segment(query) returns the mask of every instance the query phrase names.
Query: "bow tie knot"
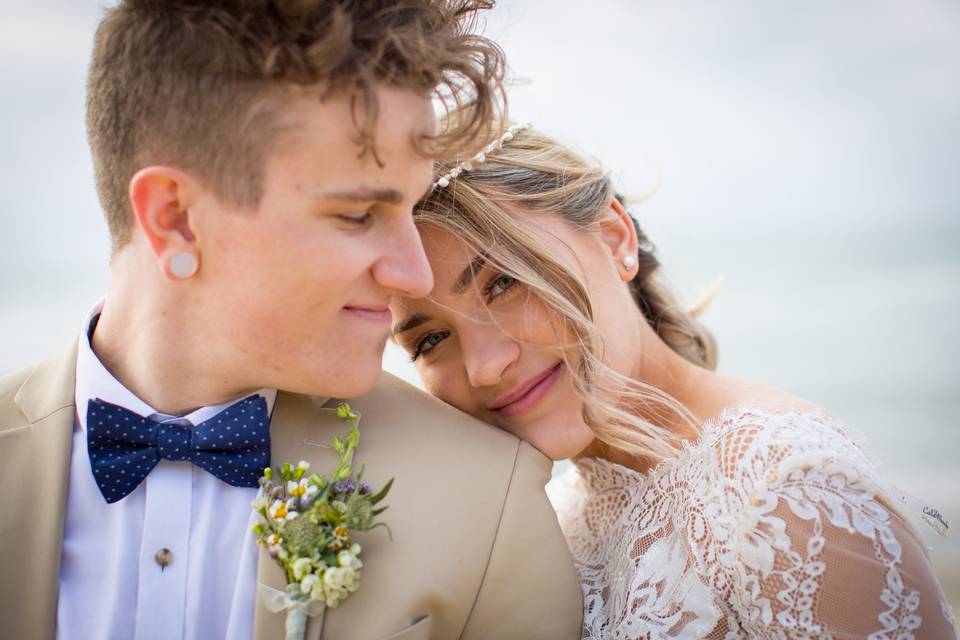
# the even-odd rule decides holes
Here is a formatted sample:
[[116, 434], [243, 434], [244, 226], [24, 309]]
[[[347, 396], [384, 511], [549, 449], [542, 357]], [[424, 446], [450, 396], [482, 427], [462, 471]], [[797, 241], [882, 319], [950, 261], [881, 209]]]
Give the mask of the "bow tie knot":
[[189, 461], [191, 457], [191, 435], [192, 429], [181, 424], [171, 423], [160, 423], [158, 427], [156, 445], [159, 458], [174, 461]]
[[262, 471], [270, 462], [269, 418], [265, 399], [257, 394], [235, 403], [215, 416], [192, 427], [176, 422], [162, 423], [99, 399], [88, 401], [87, 420], [87, 436], [88, 454], [94, 477], [101, 492], [108, 503], [116, 502], [132, 492], [162, 459], [173, 461], [189, 461], [232, 486], [256, 488]]

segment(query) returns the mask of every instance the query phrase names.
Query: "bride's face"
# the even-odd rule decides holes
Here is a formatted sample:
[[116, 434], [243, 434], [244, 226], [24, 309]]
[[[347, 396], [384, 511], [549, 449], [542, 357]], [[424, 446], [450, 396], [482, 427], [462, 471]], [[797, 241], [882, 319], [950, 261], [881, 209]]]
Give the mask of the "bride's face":
[[[595, 438], [581, 417], [582, 403], [576, 395], [564, 359], [564, 348], [569, 362], [577, 362], [578, 354], [552, 313], [518, 281], [491, 268], [473, 248], [446, 231], [425, 227], [420, 232], [436, 285], [428, 299], [399, 299], [393, 304], [395, 341], [409, 354], [427, 390], [447, 403], [526, 440], [553, 460], [573, 457], [585, 449]], [[611, 251], [597, 235], [575, 231], [559, 220], [537, 216], [537, 233], [559, 257], [586, 278], [601, 337], [606, 338], [602, 319], [616, 316], [618, 304], [633, 306], [629, 296], [612, 292], [625, 290]], [[607, 363], [629, 373], [629, 360]]]

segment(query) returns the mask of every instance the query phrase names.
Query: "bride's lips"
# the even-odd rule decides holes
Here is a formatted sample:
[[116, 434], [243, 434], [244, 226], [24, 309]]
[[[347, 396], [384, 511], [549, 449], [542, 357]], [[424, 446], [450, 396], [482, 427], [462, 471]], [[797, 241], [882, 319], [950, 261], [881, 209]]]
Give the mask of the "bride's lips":
[[499, 397], [488, 407], [492, 410], [496, 411], [506, 418], [518, 415], [534, 407], [549, 391], [559, 377], [563, 364], [561, 362], [518, 386], [506, 394]]
[[389, 325], [392, 320], [392, 311], [387, 307], [371, 306], [367, 307], [355, 306], [356, 307], [347, 306], [342, 309], [356, 318]]

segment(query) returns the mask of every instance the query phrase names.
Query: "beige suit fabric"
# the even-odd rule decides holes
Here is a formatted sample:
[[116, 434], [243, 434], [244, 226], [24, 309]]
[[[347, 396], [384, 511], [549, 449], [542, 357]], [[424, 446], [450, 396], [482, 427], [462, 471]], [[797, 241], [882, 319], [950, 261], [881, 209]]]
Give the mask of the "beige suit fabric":
[[[360, 590], [308, 626], [307, 638], [377, 640], [579, 639], [583, 604], [572, 561], [543, 488], [550, 475], [550, 462], [526, 443], [456, 411], [385, 373], [376, 390], [350, 403], [360, 414], [361, 443], [354, 464], [367, 466], [364, 480], [377, 488], [395, 476], [383, 518], [392, 529], [392, 541], [384, 528], [358, 534], [365, 566]], [[73, 427], [76, 348], [29, 369], [0, 379], [0, 636], [25, 640], [54, 638], [61, 549]], [[334, 415], [335, 402], [280, 392], [271, 419], [272, 464], [308, 460], [315, 471], [332, 471], [337, 455], [328, 445], [334, 435], [344, 435], [348, 427]], [[253, 639], [283, 640], [284, 615], [269, 613], [257, 602]], [[284, 588], [283, 573], [261, 549], [257, 580], [275, 588]]]

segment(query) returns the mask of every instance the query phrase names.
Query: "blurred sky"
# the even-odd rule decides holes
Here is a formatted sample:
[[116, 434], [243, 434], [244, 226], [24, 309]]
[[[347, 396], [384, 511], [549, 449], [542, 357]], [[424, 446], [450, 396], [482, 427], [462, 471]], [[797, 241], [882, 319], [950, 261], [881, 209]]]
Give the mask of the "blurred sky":
[[[713, 231], [740, 232], [743, 228], [883, 225], [889, 228], [953, 220], [960, 203], [960, 7], [955, 0], [739, 1], [720, 2], [596, 0], [502, 0], [488, 20], [487, 33], [502, 42], [520, 84], [513, 91], [514, 115], [562, 136], [603, 160], [631, 193], [642, 194], [663, 176], [654, 205], [688, 228], [705, 224]], [[0, 243], [0, 287], [41, 263], [46, 269], [102, 267], [106, 240], [95, 196], [83, 130], [83, 84], [90, 46], [101, 3], [84, 0], [37, 0], [27, 3], [4, 0], [0, 30], [0, 180], [0, 213], [8, 223]]]
[[[960, 521], [960, 436], [955, 419], [960, 409], [960, 252], [955, 248], [960, 237], [960, 3], [955, 0], [659, 1], [629, 0], [502, 0], [486, 22], [486, 32], [504, 45], [515, 79], [511, 93], [513, 116], [554, 134], [604, 163], [627, 195], [657, 194], [632, 209], [661, 250], [667, 271], [687, 299], [721, 273], [728, 275], [725, 289], [705, 319], [719, 338], [722, 370], [762, 380], [820, 402], [864, 432], [904, 487], [954, 508], [954, 520]], [[83, 122], [85, 72], [101, 4], [84, 0], [0, 1], [0, 217], [0, 371], [12, 370], [64, 347], [77, 332], [84, 313], [107, 287], [108, 233], [96, 199]], [[939, 547], [939, 568], [960, 563], [960, 543], [957, 537]], [[411, 378], [401, 354], [389, 353], [386, 367]], [[953, 582], [953, 602], [960, 604], [960, 568]]]
[[504, 44], [517, 75], [531, 81], [514, 92], [515, 115], [579, 141], [638, 191], [650, 183], [651, 169], [659, 169], [665, 179], [656, 202], [690, 224], [722, 222], [728, 228], [756, 225], [900, 225], [945, 220], [957, 212], [960, 190], [960, 3], [950, 0], [887, 1], [649, 2], [600, 0], [592, 3], [519, 0], [500, 4], [488, 31]]

